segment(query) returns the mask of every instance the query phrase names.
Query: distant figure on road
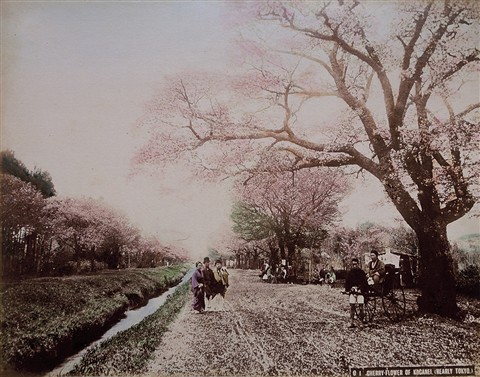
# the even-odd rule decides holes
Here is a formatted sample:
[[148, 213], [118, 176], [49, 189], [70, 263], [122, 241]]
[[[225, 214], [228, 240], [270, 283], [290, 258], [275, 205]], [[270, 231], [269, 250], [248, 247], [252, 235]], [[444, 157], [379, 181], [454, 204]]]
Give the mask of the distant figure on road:
[[321, 284], [325, 283], [326, 275], [326, 271], [324, 267], [322, 267], [319, 272], [319, 283]]
[[293, 266], [292, 265], [288, 265], [287, 268], [286, 280], [287, 284], [294, 284], [296, 276], [296, 274]]
[[367, 292], [368, 288], [367, 278], [365, 273], [359, 266], [359, 260], [356, 258], [352, 258], [352, 267], [348, 273], [346, 278], [345, 285], [345, 292], [350, 292], [349, 298], [350, 308], [350, 329], [355, 327], [354, 321], [355, 311], [355, 306], [358, 305], [359, 307], [359, 312], [360, 320], [364, 323], [364, 294]]
[[370, 254], [371, 260], [368, 264], [368, 273], [370, 280], [373, 284], [375, 289], [379, 291], [379, 284], [383, 282], [384, 277], [385, 273], [385, 266], [382, 261], [378, 259], [378, 253], [375, 249]]
[[269, 262], [265, 262], [262, 267], [259, 276], [262, 280], [267, 280], [267, 275], [270, 268], [270, 267], [268, 263]]
[[203, 265], [199, 260], [196, 264], [196, 269], [192, 276], [191, 280], [192, 288], [194, 296], [193, 303], [193, 307], [194, 313], [203, 313], [205, 310], [205, 299], [204, 284], [204, 280], [202, 270]]
[[325, 276], [326, 276], [326, 281], [329, 285], [331, 289], [336, 281], [336, 275], [333, 266], [330, 266], [330, 268], [328, 272]]
[[272, 271], [271, 266], [267, 263], [265, 263], [262, 271], [260, 275], [261, 279], [270, 283], [272, 275]]
[[203, 276], [204, 280], [204, 286], [206, 301], [205, 310], [209, 311], [210, 305], [210, 301], [213, 296], [212, 287], [215, 277], [214, 279], [214, 274], [211, 268], [210, 267], [210, 261], [209, 257], [205, 257], [204, 260]]
[[287, 274], [287, 270], [285, 266], [286, 265], [281, 265], [280, 270], [279, 268], [278, 274], [277, 281], [281, 283], [286, 283]]
[[212, 299], [216, 296], [222, 296], [217, 298], [216, 302], [218, 303], [220, 301], [219, 305], [217, 306], [217, 310], [223, 311], [224, 307], [224, 300], [226, 291], [229, 285], [228, 272], [225, 267], [222, 267], [222, 261], [219, 259], [215, 261], [215, 267], [213, 270], [214, 277], [212, 287], [211, 285]]

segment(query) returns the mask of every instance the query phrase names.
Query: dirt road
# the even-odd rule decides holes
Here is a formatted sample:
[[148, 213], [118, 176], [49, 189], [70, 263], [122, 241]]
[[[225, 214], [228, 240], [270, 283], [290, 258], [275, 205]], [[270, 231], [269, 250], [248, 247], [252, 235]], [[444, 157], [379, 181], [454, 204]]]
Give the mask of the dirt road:
[[470, 364], [479, 359], [478, 323], [460, 323], [435, 317], [412, 317], [398, 324], [392, 324], [383, 316], [378, 317], [372, 326], [361, 328], [349, 329], [349, 308], [346, 296], [340, 294], [341, 288], [312, 285], [267, 284], [260, 281], [256, 271], [231, 270], [231, 281], [224, 312], [208, 312], [202, 315], [191, 313], [190, 306], [185, 306], [164, 337], [149, 368], [149, 375], [180, 375], [184, 376], [211, 375], [221, 376], [228, 375], [348, 375], [350, 367], [419, 365]]

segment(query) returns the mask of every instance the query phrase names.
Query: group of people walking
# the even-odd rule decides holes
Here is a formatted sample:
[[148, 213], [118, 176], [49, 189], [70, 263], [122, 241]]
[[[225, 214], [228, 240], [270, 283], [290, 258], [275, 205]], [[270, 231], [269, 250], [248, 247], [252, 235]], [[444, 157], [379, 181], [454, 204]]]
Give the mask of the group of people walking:
[[[210, 261], [209, 257], [205, 257], [203, 263], [199, 261], [196, 264], [196, 269], [191, 278], [192, 289], [194, 297], [192, 306], [194, 313], [203, 313], [209, 310], [224, 311], [224, 304], [225, 294], [229, 284], [228, 276], [229, 276], [227, 269], [222, 266], [222, 262], [219, 258], [215, 262], [214, 269], [210, 269]], [[213, 309], [213, 299], [218, 296], [216, 300], [217, 305]]]

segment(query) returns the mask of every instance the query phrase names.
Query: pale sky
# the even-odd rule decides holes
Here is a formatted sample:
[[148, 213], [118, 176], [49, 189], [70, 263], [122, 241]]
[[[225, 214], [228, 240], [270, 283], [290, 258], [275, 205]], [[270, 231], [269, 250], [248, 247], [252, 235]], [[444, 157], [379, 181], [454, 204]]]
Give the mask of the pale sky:
[[[189, 69], [228, 71], [232, 67], [227, 50], [231, 46], [232, 32], [225, 28], [222, 16], [225, 6], [217, 2], [38, 2], [2, 1], [2, 26], [1, 149], [13, 149], [16, 156], [31, 169], [36, 166], [51, 173], [58, 195], [100, 198], [127, 213], [135, 224], [147, 232], [155, 234], [166, 243], [180, 242], [195, 256], [205, 255], [209, 241], [228, 227], [231, 200], [226, 184], [193, 184], [181, 170], [162, 179], [155, 177], [138, 177], [128, 180], [132, 155], [140, 141], [134, 130], [135, 121], [143, 114], [145, 103], [151, 99], [165, 75]], [[354, 226], [367, 220], [392, 224], [398, 213], [384, 200], [380, 185], [371, 180], [358, 184], [342, 207], [345, 225]], [[451, 238], [478, 231], [478, 221], [463, 219], [449, 228]]]

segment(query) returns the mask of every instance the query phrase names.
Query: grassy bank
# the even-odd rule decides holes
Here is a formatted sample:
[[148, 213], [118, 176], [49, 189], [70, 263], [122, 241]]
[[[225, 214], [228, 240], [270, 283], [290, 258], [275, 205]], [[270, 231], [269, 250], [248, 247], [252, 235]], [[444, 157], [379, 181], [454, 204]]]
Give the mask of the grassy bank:
[[189, 298], [190, 284], [187, 282], [180, 287], [169, 297], [164, 305], [153, 314], [147, 317], [140, 323], [120, 333], [87, 352], [80, 362], [70, 374], [73, 375], [108, 375], [137, 374], [145, 372], [147, 364], [152, 354], [159, 345], [169, 323], [172, 322], [177, 314]]
[[3, 285], [1, 296], [2, 306], [0, 316], [0, 361], [2, 369], [18, 369], [37, 370], [50, 367], [60, 360], [76, 351], [96, 338], [120, 318], [127, 309], [144, 304], [150, 298], [159, 294], [180, 281], [189, 267], [185, 265], [158, 268], [107, 271], [94, 275], [36, 279]]

